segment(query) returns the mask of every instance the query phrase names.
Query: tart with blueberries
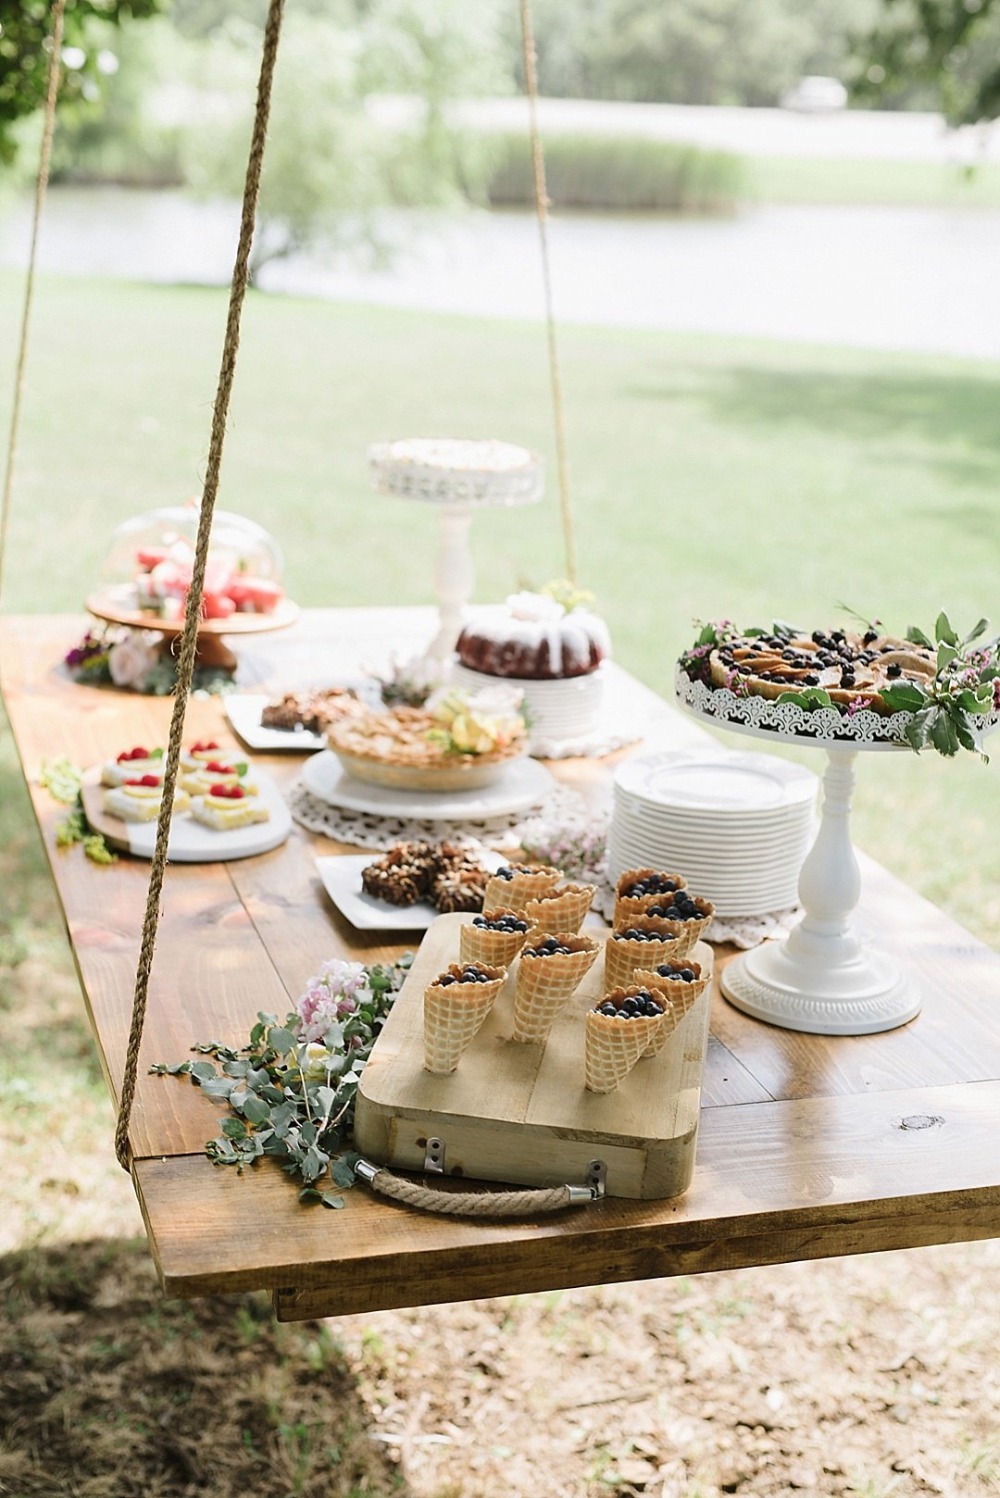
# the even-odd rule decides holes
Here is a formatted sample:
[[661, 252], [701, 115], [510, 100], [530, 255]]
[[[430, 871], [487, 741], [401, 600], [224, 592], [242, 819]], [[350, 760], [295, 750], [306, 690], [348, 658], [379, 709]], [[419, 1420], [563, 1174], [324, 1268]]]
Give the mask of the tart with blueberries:
[[937, 667], [935, 653], [928, 647], [880, 634], [872, 628], [861, 634], [853, 631], [817, 629], [810, 635], [780, 633], [756, 636], [737, 636], [717, 644], [709, 656], [709, 675], [714, 686], [725, 686], [744, 694], [777, 700], [784, 692], [820, 687], [834, 703], [844, 706], [858, 704], [884, 715], [891, 712], [880, 691], [893, 682], [909, 680], [926, 685], [933, 680]]

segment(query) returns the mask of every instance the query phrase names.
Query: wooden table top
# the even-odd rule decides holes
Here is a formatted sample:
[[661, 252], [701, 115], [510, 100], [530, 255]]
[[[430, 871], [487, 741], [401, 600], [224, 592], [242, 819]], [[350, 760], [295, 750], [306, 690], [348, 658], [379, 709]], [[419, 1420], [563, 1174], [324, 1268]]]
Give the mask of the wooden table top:
[[[906, 1027], [870, 1037], [827, 1038], [776, 1029], [742, 1014], [714, 992], [694, 1181], [683, 1198], [649, 1202], [607, 1198], [589, 1207], [533, 1220], [475, 1221], [421, 1215], [355, 1188], [339, 1213], [300, 1206], [294, 1184], [270, 1161], [242, 1176], [208, 1162], [202, 1144], [219, 1130], [220, 1108], [185, 1080], [146, 1075], [150, 1062], [182, 1060], [199, 1039], [240, 1044], [260, 1009], [283, 1014], [326, 958], [386, 961], [413, 946], [413, 937], [359, 934], [330, 905], [313, 864], [316, 856], [352, 850], [296, 826], [287, 844], [271, 853], [226, 864], [175, 864], [168, 867], [131, 1132], [133, 1176], [163, 1288], [170, 1294], [191, 1296], [267, 1287], [282, 1318], [363, 1311], [996, 1236], [1000, 1219], [1000, 956], [864, 856], [861, 929], [876, 936], [922, 988], [923, 1011]], [[19, 616], [0, 620], [0, 682], [63, 910], [86, 1004], [112, 1095], [119, 1096], [149, 865], [126, 856], [109, 868], [92, 865], [77, 848], [57, 850], [53, 832], [64, 811], [36, 781], [42, 762], [63, 755], [81, 766], [100, 763], [130, 742], [166, 742], [171, 702], [72, 683], [59, 666], [84, 631], [82, 617]], [[430, 609], [308, 610], [291, 629], [240, 646], [241, 667], [254, 691], [316, 685], [422, 647], [434, 631]], [[622, 672], [614, 682], [649, 748], [701, 742], [701, 729]], [[605, 760], [560, 760], [553, 772], [596, 805], [607, 803], [617, 755]], [[216, 698], [189, 704], [185, 736], [233, 739]], [[302, 756], [253, 754], [284, 785], [301, 771]]]

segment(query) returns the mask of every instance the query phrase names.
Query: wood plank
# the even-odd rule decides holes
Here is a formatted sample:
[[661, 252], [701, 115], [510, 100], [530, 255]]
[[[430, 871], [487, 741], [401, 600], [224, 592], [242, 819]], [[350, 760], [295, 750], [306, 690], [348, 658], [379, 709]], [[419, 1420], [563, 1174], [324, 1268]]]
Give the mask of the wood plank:
[[426, 1216], [352, 1190], [341, 1212], [300, 1207], [294, 1187], [270, 1161], [242, 1177], [196, 1157], [140, 1161], [134, 1172], [165, 1290], [178, 1296], [223, 1293], [256, 1287], [328, 1290], [331, 1309], [345, 1313], [492, 1295], [637, 1279], [1000, 1233], [1000, 1155], [994, 1146], [1000, 1124], [1000, 1082], [840, 1098], [754, 1104], [703, 1113], [693, 1185], [684, 1197], [666, 1203], [607, 1199], [595, 1205], [531, 1220], [507, 1222]]

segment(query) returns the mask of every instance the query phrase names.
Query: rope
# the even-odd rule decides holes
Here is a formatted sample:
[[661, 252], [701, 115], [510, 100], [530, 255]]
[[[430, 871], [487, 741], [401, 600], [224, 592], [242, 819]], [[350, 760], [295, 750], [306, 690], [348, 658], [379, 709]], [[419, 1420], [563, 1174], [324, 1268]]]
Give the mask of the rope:
[[531, 1215], [559, 1210], [571, 1204], [570, 1188], [565, 1185], [555, 1188], [497, 1192], [457, 1193], [435, 1189], [401, 1178], [381, 1169], [370, 1178], [372, 1189], [405, 1205], [426, 1211], [469, 1217], [498, 1218]]
[[173, 802], [187, 704], [193, 674], [212, 519], [219, 480], [226, 423], [239, 343], [240, 317], [249, 278], [249, 263], [270, 107], [270, 100], [284, 0], [270, 0], [265, 30], [254, 123], [244, 191], [240, 232], [231, 288], [227, 323], [212, 423], [210, 445], [196, 543], [191, 586], [188, 595], [177, 670], [177, 683], [163, 779], [163, 788], [136, 979], [131, 1022], [115, 1136], [115, 1151], [123, 1170], [130, 1167], [128, 1135], [157, 929]]
[[34, 209], [21, 329], [3, 489], [0, 501], [0, 595], [3, 589], [3, 567], [6, 550], [7, 526], [13, 482], [15, 455], [18, 438], [27, 356], [29, 329], [41, 215], [48, 183], [58, 90], [64, 19], [66, 0], [55, 0], [52, 16], [51, 51], [48, 70], [43, 132], [35, 194]]
[[531, 145], [535, 207], [539, 231], [550, 375], [554, 417], [560, 509], [566, 559], [566, 574], [569, 581], [576, 585], [576, 557], [570, 500], [564, 412], [553, 300], [547, 233], [549, 200], [547, 194], [544, 159], [538, 125], [537, 110], [538, 93], [536, 52], [530, 11], [529, 0], [520, 0], [520, 12], [524, 68], [529, 110], [529, 132]]

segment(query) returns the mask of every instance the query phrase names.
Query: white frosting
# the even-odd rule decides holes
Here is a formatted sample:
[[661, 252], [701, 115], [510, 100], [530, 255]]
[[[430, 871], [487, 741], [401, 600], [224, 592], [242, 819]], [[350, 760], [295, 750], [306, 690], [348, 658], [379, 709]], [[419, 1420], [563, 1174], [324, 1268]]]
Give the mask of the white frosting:
[[477, 614], [470, 624], [470, 633], [500, 645], [510, 642], [536, 649], [547, 643], [549, 659], [555, 668], [589, 663], [593, 644], [605, 658], [611, 654], [610, 636], [605, 622], [598, 616], [583, 608], [575, 608], [568, 612], [552, 596], [524, 591], [509, 597], [505, 606], [497, 606]]

